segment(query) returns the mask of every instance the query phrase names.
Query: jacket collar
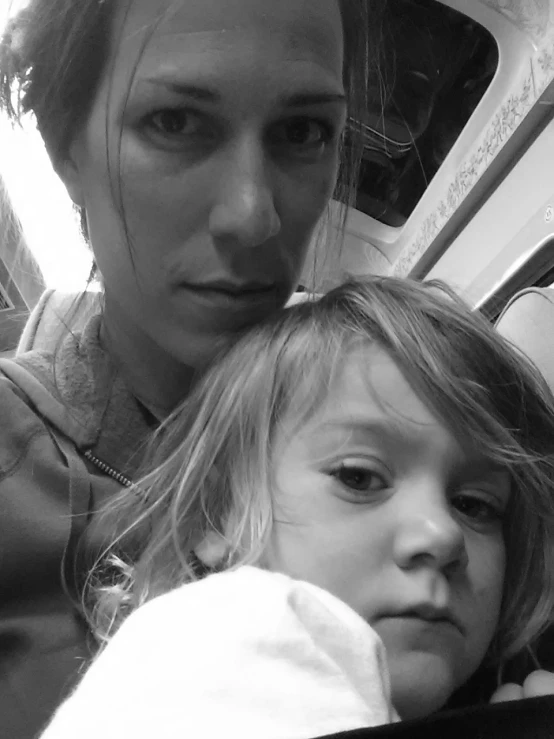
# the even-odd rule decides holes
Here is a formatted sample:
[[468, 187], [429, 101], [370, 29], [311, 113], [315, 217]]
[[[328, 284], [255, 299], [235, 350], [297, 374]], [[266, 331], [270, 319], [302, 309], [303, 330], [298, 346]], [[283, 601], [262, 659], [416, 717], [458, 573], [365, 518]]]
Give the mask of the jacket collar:
[[156, 420], [149, 409], [145, 408], [131, 393], [110, 357], [101, 346], [100, 337], [101, 315], [94, 315], [88, 322], [81, 333], [68, 333], [56, 352], [40, 350], [19, 355], [14, 362], [25, 372], [16, 372], [12, 378], [29, 397], [41, 414], [53, 425], [72, 440], [81, 451], [90, 450], [95, 456], [124, 474], [133, 477], [142, 456], [141, 449], [152, 433]]

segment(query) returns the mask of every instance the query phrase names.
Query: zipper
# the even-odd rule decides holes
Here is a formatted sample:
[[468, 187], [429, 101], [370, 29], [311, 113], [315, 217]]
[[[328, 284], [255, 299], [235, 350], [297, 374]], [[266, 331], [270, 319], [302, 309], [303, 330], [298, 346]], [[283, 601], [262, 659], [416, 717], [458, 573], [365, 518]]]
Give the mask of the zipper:
[[84, 457], [106, 474], [123, 486], [128, 488], [132, 486], [133, 482], [126, 477], [121, 473], [115, 470], [107, 464], [93, 455], [90, 450], [85, 450]]

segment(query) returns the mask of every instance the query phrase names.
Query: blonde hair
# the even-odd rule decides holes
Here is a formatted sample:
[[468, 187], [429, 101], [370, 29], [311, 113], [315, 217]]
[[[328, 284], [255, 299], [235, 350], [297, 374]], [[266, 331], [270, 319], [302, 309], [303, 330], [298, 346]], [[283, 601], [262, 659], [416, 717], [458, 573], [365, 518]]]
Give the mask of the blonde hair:
[[481, 315], [472, 312], [453, 292], [437, 281], [425, 283], [379, 277], [341, 285], [316, 302], [302, 303], [282, 311], [250, 331], [214, 363], [192, 394], [158, 430], [147, 462], [148, 474], [111, 504], [98, 521], [110, 543], [93, 572], [87, 588], [89, 615], [100, 639], [107, 639], [124, 616], [145, 601], [198, 577], [194, 550], [207, 536], [215, 534], [225, 542], [225, 553], [217, 567], [225, 569], [258, 562], [272, 529], [272, 453], [275, 434], [284, 418], [304, 424], [324, 401], [327, 391], [353, 343], [375, 342], [388, 352], [418, 395], [457, 438], [509, 470], [514, 489], [505, 523], [507, 561], [502, 616], [488, 658], [496, 664], [526, 648], [551, 622], [554, 598], [554, 398], [539, 372], [493, 329]]

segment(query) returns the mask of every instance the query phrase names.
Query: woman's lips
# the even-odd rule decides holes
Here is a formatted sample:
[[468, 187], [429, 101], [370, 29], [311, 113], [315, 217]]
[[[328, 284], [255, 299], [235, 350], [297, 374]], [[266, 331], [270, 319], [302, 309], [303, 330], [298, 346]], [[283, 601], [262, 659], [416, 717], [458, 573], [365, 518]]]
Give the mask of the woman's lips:
[[226, 284], [207, 284], [197, 285], [185, 283], [179, 286], [199, 300], [211, 304], [235, 306], [248, 305], [271, 302], [276, 303], [277, 291], [275, 285], [268, 285], [268, 286], [250, 283], [242, 285]]

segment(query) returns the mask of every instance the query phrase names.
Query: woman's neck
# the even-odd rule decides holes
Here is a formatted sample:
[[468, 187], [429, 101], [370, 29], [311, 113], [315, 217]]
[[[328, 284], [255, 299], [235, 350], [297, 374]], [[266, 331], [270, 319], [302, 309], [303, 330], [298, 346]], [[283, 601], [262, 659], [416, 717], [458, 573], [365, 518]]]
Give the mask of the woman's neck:
[[195, 374], [195, 368], [188, 366], [170, 355], [157, 343], [150, 338], [134, 321], [128, 320], [121, 310], [115, 309], [106, 299], [100, 336], [103, 347], [108, 352], [121, 373], [130, 390], [140, 402], [160, 420], [170, 413], [180, 401], [189, 394]]

